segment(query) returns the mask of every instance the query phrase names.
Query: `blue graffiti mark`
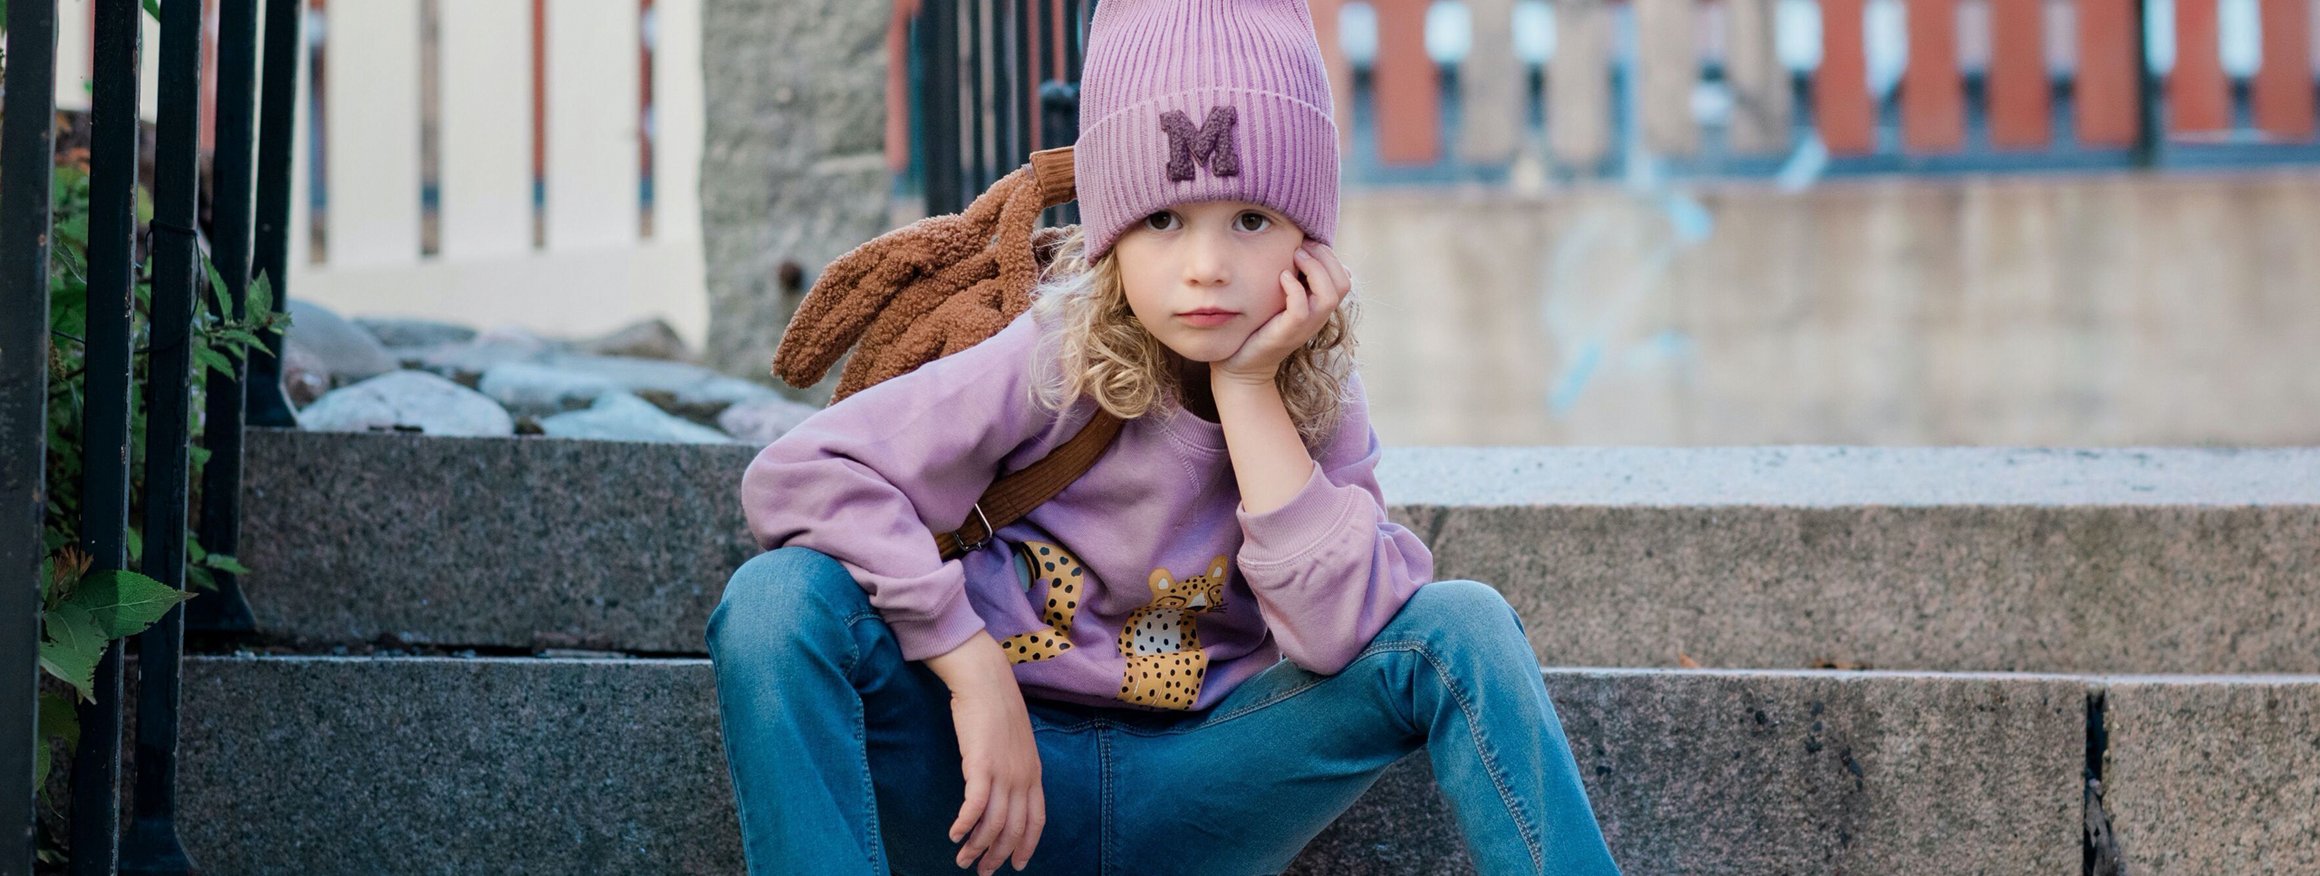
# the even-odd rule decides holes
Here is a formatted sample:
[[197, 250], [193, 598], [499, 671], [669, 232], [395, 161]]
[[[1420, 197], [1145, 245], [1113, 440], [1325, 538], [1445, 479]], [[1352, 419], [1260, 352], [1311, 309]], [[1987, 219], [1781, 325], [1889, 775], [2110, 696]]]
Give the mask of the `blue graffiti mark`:
[[1553, 414], [1560, 416], [1567, 414], [1600, 363], [1603, 352], [1602, 343], [1590, 340], [1576, 355], [1569, 369], [1550, 396], [1550, 409]]
[[1664, 362], [1689, 363], [1696, 358], [1696, 345], [1690, 336], [1674, 329], [1664, 329], [1639, 343], [1629, 355], [1628, 362], [1633, 367], [1648, 367]]
[[[1656, 191], [1639, 194], [1656, 207], [1670, 230], [1669, 239], [1650, 248], [1625, 287], [1607, 299], [1584, 327], [1570, 312], [1571, 301], [1553, 292], [1559, 288], [1577, 288], [1578, 284], [1559, 281], [1577, 273], [1582, 255], [1607, 234], [1604, 223], [1591, 216], [1560, 239], [1549, 256], [1549, 288], [1540, 314], [1550, 337], [1572, 352], [1547, 398], [1550, 415], [1561, 418], [1573, 410], [1593, 377], [1602, 371], [1605, 358], [1616, 352], [1610, 338], [1616, 336], [1659, 285], [1680, 252], [1706, 241], [1714, 232], [1714, 215], [1696, 199], [1663, 184], [1655, 184]], [[1656, 355], [1688, 363], [1692, 356], [1691, 341], [1681, 333], [1667, 328], [1645, 339], [1624, 360], [1632, 366]]]
[[1713, 215], [1695, 199], [1681, 192], [1670, 190], [1662, 194], [1660, 206], [1676, 236], [1680, 248], [1687, 248], [1705, 241], [1711, 236], [1714, 228]]

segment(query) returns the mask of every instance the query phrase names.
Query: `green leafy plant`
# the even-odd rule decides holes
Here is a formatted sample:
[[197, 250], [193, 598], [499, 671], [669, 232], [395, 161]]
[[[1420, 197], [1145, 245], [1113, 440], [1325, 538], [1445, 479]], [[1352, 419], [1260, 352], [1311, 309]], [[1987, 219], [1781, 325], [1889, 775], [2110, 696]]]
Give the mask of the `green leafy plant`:
[[[39, 702], [36, 784], [46, 805], [51, 743], [60, 741], [68, 754], [78, 747], [79, 728], [73, 699], [92, 703], [95, 668], [113, 642], [141, 633], [199, 590], [216, 591], [215, 573], [247, 574], [236, 558], [203, 550], [190, 527], [186, 533], [186, 591], [131, 570], [92, 570], [92, 559], [82, 548], [80, 488], [86, 449], [81, 429], [85, 406], [89, 176], [84, 163], [69, 156], [54, 171], [49, 324], [52, 338], [47, 397], [45, 551], [39, 586], [43, 615], [39, 662], [43, 672], [68, 686], [75, 697], [43, 690]], [[196, 307], [190, 338], [189, 416], [184, 424], [165, 424], [201, 436], [205, 411], [202, 402], [211, 375], [233, 376], [233, 361], [262, 344], [262, 333], [287, 328], [288, 315], [274, 312], [271, 287], [262, 276], [249, 286], [244, 317], [234, 318], [225, 284], [203, 255], [209, 301]], [[132, 565], [142, 557], [145, 534], [140, 529], [147, 419], [142, 391], [131, 391], [131, 508], [126, 547]], [[148, 260], [137, 267], [132, 315], [133, 387], [143, 387], [148, 379], [152, 290]], [[189, 445], [190, 502], [198, 509], [198, 493], [210, 450]], [[141, 188], [136, 195], [139, 223], [151, 222], [151, 197]], [[38, 857], [42, 863], [63, 863], [62, 852], [44, 843]]]

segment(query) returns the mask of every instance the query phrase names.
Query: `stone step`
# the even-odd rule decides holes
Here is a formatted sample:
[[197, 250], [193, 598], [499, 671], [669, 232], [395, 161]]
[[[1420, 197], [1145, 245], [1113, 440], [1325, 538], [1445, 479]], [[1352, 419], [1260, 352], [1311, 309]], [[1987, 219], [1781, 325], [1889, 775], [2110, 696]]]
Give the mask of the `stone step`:
[[[2106, 793], [2099, 806], [2133, 872], [2289, 872], [2320, 856], [2320, 676], [2148, 677], [1809, 671], [1545, 669], [1545, 678], [1614, 856], [1629, 873], [2077, 873], [2089, 811], [2085, 779], [2092, 754]], [[742, 859], [709, 662], [693, 659], [383, 658], [192, 656], [185, 662], [180, 785], [181, 835], [197, 866], [211, 872], [317, 874], [367, 872], [740, 872]], [[1472, 867], [1420, 750], [1390, 768], [1354, 807], [1307, 846], [1292, 873], [1472, 873]]]
[[[1472, 578], [1496, 585], [1523, 615], [1543, 665], [1585, 666], [1886, 669], [2095, 673], [2320, 673], [2320, 600], [2320, 450], [1877, 448], [1774, 447], [1714, 449], [1390, 448], [1378, 472], [1392, 515], [1434, 547], [1438, 578]], [[249, 437], [243, 556], [251, 605], [266, 633], [313, 642], [369, 642], [388, 635], [413, 643], [494, 649], [576, 647], [660, 655], [703, 654], [706, 621], [730, 573], [754, 554], [735, 496], [752, 449], [522, 438], [456, 438], [253, 429]]]

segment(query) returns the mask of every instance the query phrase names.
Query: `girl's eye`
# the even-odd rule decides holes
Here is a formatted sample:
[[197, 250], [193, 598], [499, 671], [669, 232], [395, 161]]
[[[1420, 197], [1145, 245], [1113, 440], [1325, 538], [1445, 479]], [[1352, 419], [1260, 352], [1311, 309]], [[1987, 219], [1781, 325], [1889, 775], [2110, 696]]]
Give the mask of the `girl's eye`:
[[1243, 231], [1256, 232], [1262, 231], [1269, 227], [1270, 219], [1263, 214], [1253, 211], [1245, 211], [1236, 220]]
[[1145, 220], [1146, 226], [1152, 230], [1161, 231], [1168, 230], [1174, 226], [1176, 216], [1167, 210], [1148, 215]]

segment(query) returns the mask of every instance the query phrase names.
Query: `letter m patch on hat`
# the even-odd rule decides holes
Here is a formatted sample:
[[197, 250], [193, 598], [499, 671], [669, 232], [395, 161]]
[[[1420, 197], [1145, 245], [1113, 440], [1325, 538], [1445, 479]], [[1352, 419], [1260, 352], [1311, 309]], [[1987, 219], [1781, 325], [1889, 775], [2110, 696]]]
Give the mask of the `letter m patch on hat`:
[[1168, 178], [1173, 181], [1188, 181], [1195, 178], [1195, 163], [1204, 164], [1215, 177], [1236, 177], [1238, 170], [1237, 153], [1231, 135], [1237, 122], [1237, 108], [1228, 105], [1211, 108], [1204, 123], [1196, 129], [1183, 111], [1172, 110], [1161, 113], [1160, 124], [1170, 141], [1170, 158], [1167, 164]]

